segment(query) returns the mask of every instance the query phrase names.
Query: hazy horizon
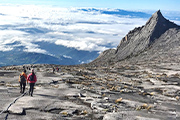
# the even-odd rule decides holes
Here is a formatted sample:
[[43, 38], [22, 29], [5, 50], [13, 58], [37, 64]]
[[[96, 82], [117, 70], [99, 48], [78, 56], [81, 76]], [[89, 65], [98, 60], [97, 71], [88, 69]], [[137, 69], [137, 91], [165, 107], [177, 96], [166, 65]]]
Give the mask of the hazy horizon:
[[30, 5], [34, 4], [35, 5], [49, 5], [63, 7], [88, 7], [105, 8], [117, 8], [127, 10], [156, 10], [160, 9], [163, 11], [180, 11], [180, 6], [179, 8], [180, 1], [178, 0], [153, 0], [149, 1], [145, 0], [110, 0], [88, 0], [51, 0], [42, 1], [34, 0], [25, 0], [27, 1], [21, 0], [0, 0], [0, 4], [15, 4]]

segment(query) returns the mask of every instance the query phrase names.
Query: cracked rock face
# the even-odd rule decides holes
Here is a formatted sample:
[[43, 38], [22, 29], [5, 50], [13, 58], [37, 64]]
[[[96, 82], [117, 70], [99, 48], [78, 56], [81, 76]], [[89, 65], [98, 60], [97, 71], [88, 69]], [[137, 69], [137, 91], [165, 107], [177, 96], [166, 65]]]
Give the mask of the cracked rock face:
[[[35, 86], [33, 98], [27, 94], [23, 95], [19, 93], [18, 76], [22, 70], [22, 66], [13, 66], [13, 74], [10, 66], [1, 68], [0, 73], [6, 72], [6, 74], [0, 77], [1, 84], [0, 87], [0, 103], [1, 105], [0, 112], [1, 110], [0, 119], [16, 119], [20, 120], [47, 119], [66, 119], [70, 120], [79, 119], [97, 119], [101, 120], [134, 119], [141, 120], [145, 119], [150, 120], [159, 120], [180, 119], [180, 104], [179, 100], [180, 94], [180, 88], [179, 84], [180, 78], [180, 70], [177, 70], [177, 67], [180, 68], [180, 64], [175, 65], [176, 67], [171, 66], [157, 67], [154, 69], [155, 66], [151, 67], [144, 65], [134, 65], [124, 64], [124, 65], [105, 67], [95, 67], [64, 66], [60, 66], [62, 72], [57, 72], [53, 73], [51, 69], [51, 65], [46, 65], [46, 68], [40, 69], [43, 65], [36, 65], [35, 69], [38, 80]], [[26, 86], [26, 91], [28, 91], [29, 86]], [[10, 73], [10, 77], [8, 77]]]

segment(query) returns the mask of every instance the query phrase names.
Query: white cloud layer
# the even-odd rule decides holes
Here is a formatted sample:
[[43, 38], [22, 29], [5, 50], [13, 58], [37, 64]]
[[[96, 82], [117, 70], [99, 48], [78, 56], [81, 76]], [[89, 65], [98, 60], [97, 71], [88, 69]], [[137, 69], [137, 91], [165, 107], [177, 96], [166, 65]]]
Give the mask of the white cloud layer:
[[[34, 52], [48, 54], [52, 54], [45, 50], [46, 49], [41, 49], [39, 45], [36, 44], [36, 42], [44, 41], [68, 47], [72, 47], [79, 50], [93, 51], [97, 51], [101, 52], [109, 48], [114, 48], [118, 45], [120, 41], [128, 32], [128, 31], [140, 26], [146, 23], [147, 19], [139, 18], [133, 18], [125, 16], [121, 16], [113, 15], [102, 14], [97, 11], [92, 11], [88, 12], [80, 10], [77, 8], [62, 8], [46, 6], [24, 5], [0, 5], [0, 51], [6, 51], [11, 50], [15, 47], [22, 46], [26, 52]], [[13, 45], [8, 45], [16, 42], [19, 44]]]

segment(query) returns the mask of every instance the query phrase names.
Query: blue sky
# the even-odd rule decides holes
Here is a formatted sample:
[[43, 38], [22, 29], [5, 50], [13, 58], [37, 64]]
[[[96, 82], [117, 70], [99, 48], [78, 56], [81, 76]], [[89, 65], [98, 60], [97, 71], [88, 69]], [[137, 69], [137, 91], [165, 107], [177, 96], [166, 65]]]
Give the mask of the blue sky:
[[159, 9], [161, 10], [172, 11], [180, 11], [180, 6], [179, 8], [180, 2], [180, 0], [46, 0], [42, 1], [38, 0], [0, 0], [1, 5], [2, 4], [4, 3], [21, 4], [36, 4], [41, 5], [39, 4], [46, 5], [56, 5], [62, 7], [90, 7], [107, 8], [116, 8], [128, 10], [155, 10], [155, 11]]

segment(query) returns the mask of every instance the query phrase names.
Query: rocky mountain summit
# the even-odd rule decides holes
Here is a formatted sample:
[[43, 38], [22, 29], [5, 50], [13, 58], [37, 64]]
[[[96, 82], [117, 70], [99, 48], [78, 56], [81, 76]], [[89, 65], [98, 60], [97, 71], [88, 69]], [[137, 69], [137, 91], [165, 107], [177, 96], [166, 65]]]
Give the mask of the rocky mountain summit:
[[[180, 119], [180, 56], [180, 30], [178, 26], [164, 18], [159, 10], [155, 13], [154, 13], [145, 26], [136, 28], [128, 33], [121, 41], [117, 49], [112, 49], [104, 51], [98, 58], [91, 63], [82, 65], [70, 66], [65, 66], [46, 64], [42, 64], [18, 66], [8, 66], [0, 68], [0, 119], [11, 120], [176, 120]], [[33, 68], [37, 77], [37, 84], [36, 82], [33, 98], [27, 94], [19, 94], [19, 88], [18, 77], [25, 67], [30, 74], [29, 68]], [[57, 67], [61, 69], [59, 71], [53, 72], [53, 68], [57, 68]], [[26, 86], [26, 91], [28, 91], [29, 86]]]
[[[153, 60], [155, 56], [154, 55], [155, 53], [157, 58], [159, 56], [163, 57], [167, 55], [162, 55], [162, 53], [171, 54], [171, 53], [179, 55], [178, 50], [179, 46], [180, 34], [180, 26], [177, 25], [164, 18], [161, 13], [159, 9], [156, 13], [154, 13], [144, 26], [136, 28], [128, 33], [121, 41], [117, 48], [118, 49], [111, 50], [113, 49], [107, 50], [100, 55], [97, 59], [92, 62], [92, 64], [102, 65], [103, 64], [111, 64], [130, 58], [134, 58], [135, 56], [137, 61], [141, 58], [141, 60], [145, 61], [148, 59], [144, 59], [140, 57], [140, 56], [144, 56], [144, 54], [148, 54], [148, 56], [146, 55], [147, 58], [151, 58], [148, 60]], [[151, 54], [152, 52], [153, 50], [153, 54]], [[173, 55], [176, 56], [178, 55]], [[137, 58], [138, 55], [139, 57]]]

